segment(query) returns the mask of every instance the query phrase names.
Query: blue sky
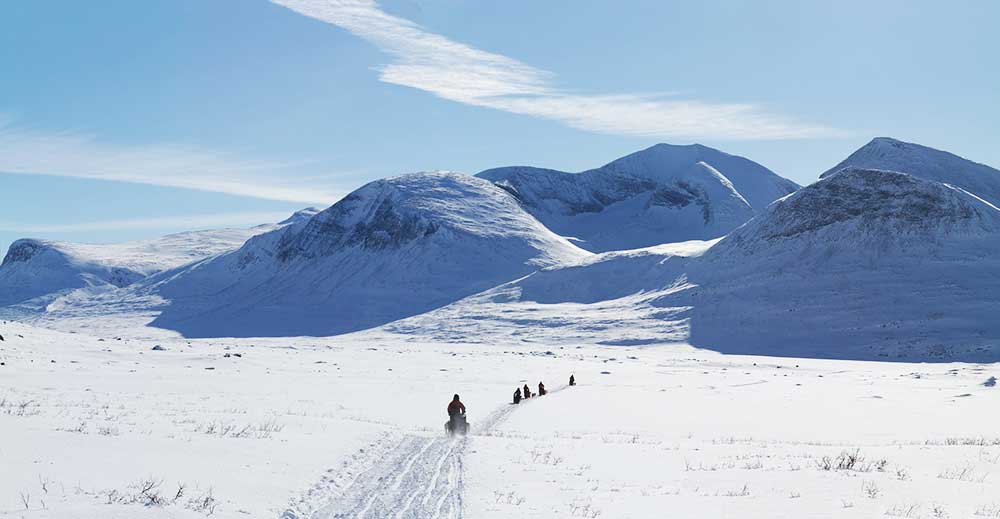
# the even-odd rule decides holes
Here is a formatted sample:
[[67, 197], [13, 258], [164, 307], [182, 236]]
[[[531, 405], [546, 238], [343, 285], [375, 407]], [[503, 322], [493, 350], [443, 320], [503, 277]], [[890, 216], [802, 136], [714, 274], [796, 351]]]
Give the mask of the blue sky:
[[197, 0], [85, 2], [37, 0], [0, 5], [0, 252], [21, 236], [100, 242], [142, 238], [185, 229], [261, 223], [307, 205], [327, 205], [370, 179], [420, 170], [448, 169], [472, 173], [500, 165], [525, 164], [569, 170], [588, 169], [657, 142], [699, 142], [749, 157], [798, 182], [807, 183], [875, 135], [886, 135], [943, 149], [999, 167], [1000, 71], [998, 64], [1000, 3], [984, 1], [698, 2], [646, 1], [584, 2], [575, 1], [357, 0]]

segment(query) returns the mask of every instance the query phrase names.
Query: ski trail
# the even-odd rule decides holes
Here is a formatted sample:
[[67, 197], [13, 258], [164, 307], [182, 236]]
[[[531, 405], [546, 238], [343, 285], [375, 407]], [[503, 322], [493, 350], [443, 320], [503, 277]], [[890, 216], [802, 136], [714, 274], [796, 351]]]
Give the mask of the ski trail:
[[[462, 518], [463, 465], [462, 458], [470, 437], [430, 437], [413, 434], [407, 434], [393, 444], [386, 438], [357, 453], [349, 463], [333, 476], [326, 477], [281, 515], [281, 519], [317, 519], [368, 518], [427, 519]], [[517, 406], [507, 404], [493, 411], [477, 424], [473, 422], [470, 436], [490, 436], [495, 428], [506, 419]], [[340, 473], [346, 474], [341, 482]]]

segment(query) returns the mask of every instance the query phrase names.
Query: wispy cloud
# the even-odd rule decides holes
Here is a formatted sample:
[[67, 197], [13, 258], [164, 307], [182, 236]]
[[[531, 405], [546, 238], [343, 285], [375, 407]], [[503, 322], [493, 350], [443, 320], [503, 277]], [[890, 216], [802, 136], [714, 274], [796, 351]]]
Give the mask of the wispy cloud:
[[240, 228], [282, 221], [290, 215], [286, 212], [238, 212], [232, 213], [207, 214], [170, 217], [111, 220], [60, 224], [27, 224], [0, 221], [0, 231], [28, 234], [90, 232], [138, 230], [201, 229]]
[[577, 94], [557, 87], [553, 74], [505, 56], [481, 50], [427, 31], [415, 23], [382, 11], [374, 0], [271, 0], [275, 3], [304, 15], [342, 28], [374, 44], [397, 60], [379, 69], [381, 81], [419, 89], [448, 100], [558, 121], [572, 127], [592, 132], [662, 138], [764, 139], [805, 138], [838, 135], [842, 133], [823, 126], [805, 124], [771, 113], [753, 104], [724, 104], [690, 100], [685, 101], [644, 94], [600, 95]]
[[308, 204], [331, 204], [345, 194], [337, 189], [315, 187], [303, 182], [296, 174], [303, 164], [240, 158], [234, 155], [185, 146], [158, 144], [127, 146], [106, 143], [92, 136], [70, 131], [46, 131], [14, 126], [9, 119], [0, 117], [0, 172], [18, 174], [34, 174], [118, 181], [184, 188]]

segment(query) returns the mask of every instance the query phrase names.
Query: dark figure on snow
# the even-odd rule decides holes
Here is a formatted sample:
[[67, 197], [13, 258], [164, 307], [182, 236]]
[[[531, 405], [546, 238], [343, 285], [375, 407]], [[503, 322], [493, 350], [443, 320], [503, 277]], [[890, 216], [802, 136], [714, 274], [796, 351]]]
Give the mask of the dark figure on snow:
[[515, 404], [519, 404], [522, 399], [522, 397], [521, 388], [517, 388], [514, 393], [513, 396], [513, 403]]
[[546, 394], [546, 390], [544, 384], [541, 382], [539, 382], [538, 387], [538, 396], [543, 396]]
[[466, 409], [464, 405], [460, 400], [459, 394], [455, 394], [452, 401], [448, 405], [447, 409], [449, 417], [453, 417], [456, 415], [463, 415], [466, 413]]
[[526, 383], [523, 387], [523, 398], [526, 399], [530, 398], [532, 396], [530, 390], [530, 389]]
[[449, 435], [463, 435], [467, 434], [469, 426], [465, 416], [466, 410], [465, 406], [460, 400], [459, 395], [455, 394], [453, 399], [448, 405], [447, 409], [449, 416], [449, 420], [445, 425], [445, 429]]
[[575, 379], [574, 375], [571, 374], [570, 378], [569, 379], [569, 386], [575, 386]]

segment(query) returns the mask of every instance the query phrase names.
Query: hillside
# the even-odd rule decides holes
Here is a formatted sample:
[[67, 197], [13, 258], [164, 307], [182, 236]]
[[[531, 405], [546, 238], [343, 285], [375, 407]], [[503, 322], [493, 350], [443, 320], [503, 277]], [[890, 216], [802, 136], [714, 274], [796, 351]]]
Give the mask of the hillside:
[[491, 181], [515, 195], [525, 208], [552, 230], [564, 236], [575, 238], [581, 247], [596, 252], [640, 248], [664, 243], [716, 238], [739, 226], [776, 199], [795, 190], [798, 186], [752, 161], [700, 145], [680, 146], [660, 144], [614, 161], [602, 167], [576, 174], [553, 170], [527, 167], [496, 168], [482, 172], [477, 176]]
[[993, 317], [1000, 309], [1000, 210], [963, 190], [896, 172], [848, 168], [776, 202], [763, 213], [718, 242], [698, 242], [602, 254], [574, 264], [553, 267], [433, 312], [387, 326], [391, 333], [428, 336], [445, 341], [506, 339], [558, 344], [589, 340], [614, 345], [684, 342], [725, 353], [895, 360], [988, 360], [1000, 357], [996, 344], [1000, 326]]
[[589, 255], [553, 233], [523, 211], [513, 196], [483, 180], [459, 174], [439, 172], [407, 175], [371, 182], [306, 222], [254, 237], [238, 250], [153, 277], [138, 290], [154, 294], [170, 302], [152, 325], [178, 331], [189, 337], [216, 336], [331, 335], [371, 327], [435, 308], [542, 268]]

